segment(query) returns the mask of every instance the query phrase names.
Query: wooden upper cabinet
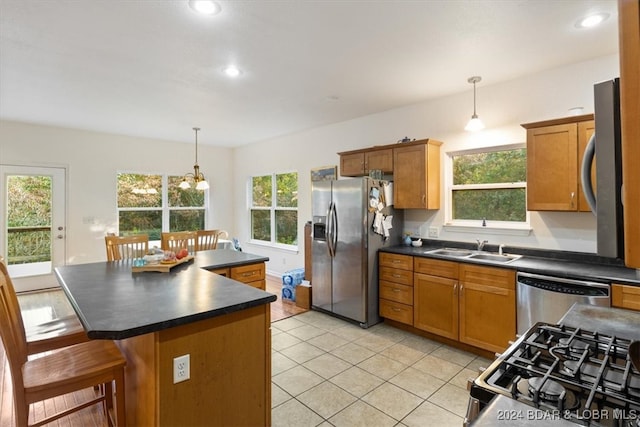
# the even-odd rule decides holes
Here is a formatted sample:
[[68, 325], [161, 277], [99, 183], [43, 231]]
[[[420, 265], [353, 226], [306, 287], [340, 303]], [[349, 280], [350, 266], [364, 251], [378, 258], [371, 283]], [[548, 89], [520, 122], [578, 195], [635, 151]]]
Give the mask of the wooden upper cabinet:
[[364, 176], [364, 152], [358, 152], [356, 153], [351, 153], [345, 154], [343, 153], [339, 153], [340, 157], [340, 172], [339, 172], [341, 176]]
[[398, 145], [393, 149], [394, 157], [394, 207], [400, 209], [440, 209], [440, 147], [443, 142], [427, 139]]
[[581, 200], [580, 169], [584, 148], [594, 129], [593, 115], [579, 116], [521, 125], [527, 129], [527, 209], [534, 211], [568, 211], [589, 210], [585, 200], [580, 207]]
[[623, 196], [624, 214], [625, 263], [628, 267], [640, 268], [640, 213], [640, 168], [637, 163], [640, 158], [640, 5], [638, 0], [618, 0], [618, 11], [620, 75], [621, 127], [622, 149], [622, 173], [624, 185]]
[[386, 174], [393, 173], [393, 152], [392, 148], [379, 149], [373, 148], [374, 149], [359, 150], [347, 152], [339, 153], [340, 157], [340, 176], [350, 176], [355, 177], [368, 175], [371, 170], [380, 170]]

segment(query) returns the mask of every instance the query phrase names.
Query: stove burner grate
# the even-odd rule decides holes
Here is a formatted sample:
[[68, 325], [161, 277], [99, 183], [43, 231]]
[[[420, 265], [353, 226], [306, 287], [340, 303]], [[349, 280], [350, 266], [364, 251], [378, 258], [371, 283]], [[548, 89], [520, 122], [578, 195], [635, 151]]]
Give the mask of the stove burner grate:
[[[592, 426], [608, 425], [640, 427], [640, 374], [632, 368], [627, 354], [630, 341], [616, 337], [564, 326], [539, 323], [506, 350], [476, 381], [479, 386], [506, 395], [542, 410], [575, 413], [572, 417], [580, 424]], [[629, 414], [636, 418], [622, 422], [614, 420], [604, 421], [590, 418], [598, 411], [604, 411], [610, 415], [615, 412]]]

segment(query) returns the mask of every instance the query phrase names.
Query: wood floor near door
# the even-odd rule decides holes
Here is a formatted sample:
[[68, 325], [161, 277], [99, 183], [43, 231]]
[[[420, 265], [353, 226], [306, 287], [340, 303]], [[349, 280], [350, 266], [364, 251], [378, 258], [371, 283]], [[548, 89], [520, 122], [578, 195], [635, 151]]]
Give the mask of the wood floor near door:
[[[73, 313], [73, 309], [60, 288], [18, 295], [25, 324], [36, 324]], [[13, 411], [13, 400], [11, 379], [5, 354], [4, 347], [0, 345], [0, 426], [15, 426]], [[78, 402], [88, 400], [95, 391], [90, 388], [79, 392], [73, 393], [32, 405], [31, 409], [30, 422], [33, 423], [44, 418], [51, 412], [58, 412], [63, 409], [74, 405]], [[297, 306], [295, 302], [282, 300], [281, 279], [274, 276], [266, 276], [266, 291], [277, 295], [278, 299], [271, 304], [271, 322], [276, 321], [308, 311]], [[94, 405], [55, 422], [48, 424], [47, 427], [96, 427], [106, 425], [106, 420], [103, 414], [101, 405]]]

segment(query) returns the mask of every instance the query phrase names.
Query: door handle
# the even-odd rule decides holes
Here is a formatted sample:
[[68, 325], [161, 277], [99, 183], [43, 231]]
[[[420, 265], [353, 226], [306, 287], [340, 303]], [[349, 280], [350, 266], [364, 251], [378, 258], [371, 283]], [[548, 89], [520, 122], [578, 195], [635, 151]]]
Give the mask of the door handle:
[[333, 203], [332, 210], [333, 219], [332, 222], [332, 248], [334, 258], [337, 250], [337, 243], [338, 239], [337, 235], [338, 233], [337, 212], [335, 203]]

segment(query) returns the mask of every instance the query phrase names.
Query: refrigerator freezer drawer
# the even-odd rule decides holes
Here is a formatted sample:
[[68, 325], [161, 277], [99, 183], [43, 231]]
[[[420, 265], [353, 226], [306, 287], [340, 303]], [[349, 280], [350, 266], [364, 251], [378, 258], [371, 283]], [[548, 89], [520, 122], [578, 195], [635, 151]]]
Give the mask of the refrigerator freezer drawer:
[[379, 288], [380, 298], [381, 298], [409, 305], [413, 305], [413, 287], [385, 281], [381, 279], [379, 283]]
[[382, 299], [381, 298], [379, 308], [380, 312], [380, 316], [389, 319], [393, 320], [409, 325], [413, 325], [413, 307], [411, 306]]
[[403, 270], [381, 266], [379, 270], [380, 280], [383, 280], [396, 283], [403, 284], [409, 286], [413, 286], [413, 271]]

